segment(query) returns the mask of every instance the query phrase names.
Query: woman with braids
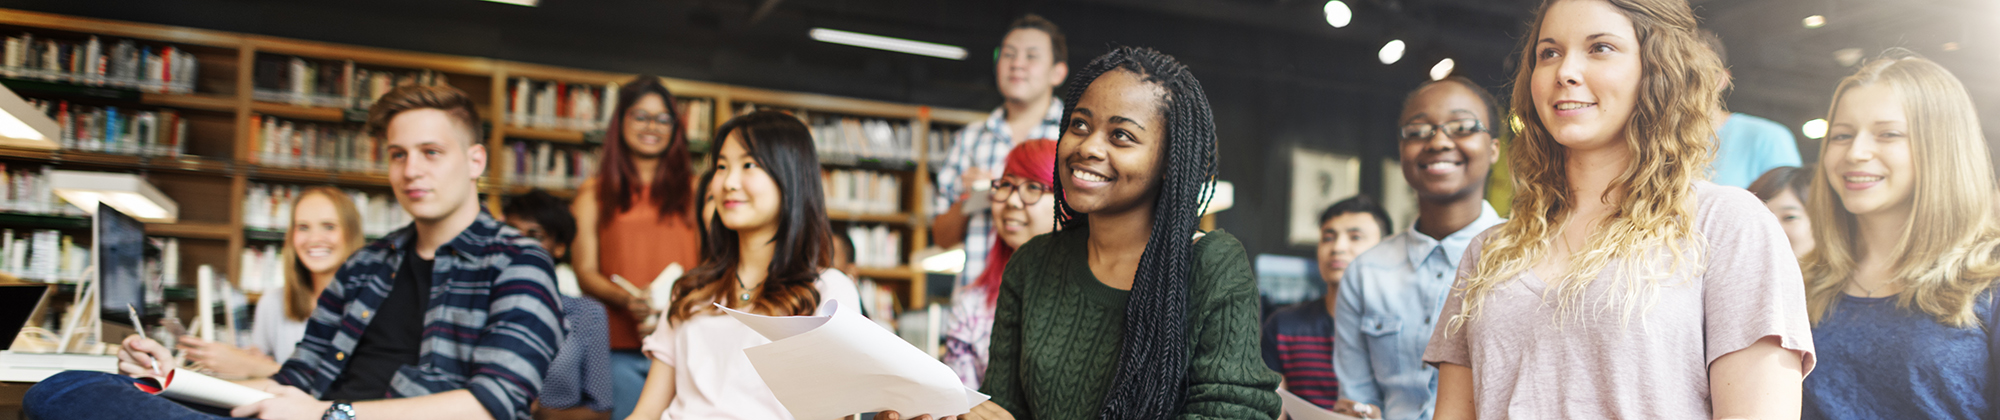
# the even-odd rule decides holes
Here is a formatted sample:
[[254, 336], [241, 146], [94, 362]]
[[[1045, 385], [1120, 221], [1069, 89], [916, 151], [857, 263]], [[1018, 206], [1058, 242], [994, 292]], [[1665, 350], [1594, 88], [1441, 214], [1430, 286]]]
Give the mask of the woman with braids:
[[674, 97], [658, 77], [640, 76], [620, 87], [598, 173], [581, 186], [571, 208], [579, 229], [570, 250], [578, 282], [585, 294], [600, 301], [608, 311], [615, 418], [626, 417], [642, 392], [651, 362], [641, 350], [641, 338], [648, 332], [641, 321], [655, 314], [646, 296], [633, 296], [609, 279], [615, 274], [643, 289], [671, 264], [692, 268], [698, 261], [700, 240], [690, 213], [698, 206], [681, 110], [674, 106]]
[[1235, 237], [1220, 230], [1197, 236], [1198, 214], [1212, 193], [1208, 186], [1216, 173], [1217, 145], [1211, 113], [1199, 81], [1174, 58], [1148, 48], [1120, 47], [1092, 61], [1069, 86], [1055, 166], [1055, 210], [1060, 230], [1026, 242], [1006, 265], [1000, 289], [983, 392], [993, 397], [964, 417], [975, 419], [1095, 418], [1118, 419], [1216, 418], [1265, 419], [1277, 416], [1280, 403], [1274, 389], [1281, 378], [1264, 366], [1260, 353], [1257, 290], [1247, 256]]
[[1717, 104], [1723, 71], [1713, 52], [1696, 37], [1696, 19], [1685, 0], [1552, 0], [1542, 6], [1525, 42], [1511, 100], [1524, 128], [1506, 153], [1516, 173], [1512, 218], [1475, 238], [1468, 248], [1423, 359], [1440, 369], [1435, 419], [1675, 418], [1799, 418], [1802, 381], [1815, 364], [1799, 267], [1775, 218], [1747, 191], [1715, 185], [1699, 178], [1712, 155], [1714, 130], [1709, 111]]
[[1894, 49], [1841, 82], [1834, 92], [1825, 141], [1807, 205], [1819, 246], [1804, 258], [1808, 306], [1821, 347], [1821, 369], [1805, 381], [1804, 419], [1926, 418], [1931, 419], [2000, 419], [2000, 292], [1995, 280], [2000, 274], [2000, 227], [1989, 208], [1995, 188], [1984, 138], [1972, 100], [1959, 80], [1943, 67], [1906, 50]]
[[719, 304], [743, 311], [772, 316], [830, 315], [832, 310], [858, 311], [858, 293], [852, 280], [830, 267], [832, 234], [824, 207], [818, 162], [808, 127], [793, 116], [768, 111], [736, 117], [719, 128], [717, 138], [724, 139], [715, 157], [711, 191], [716, 194], [716, 211], [706, 232], [703, 261], [673, 285], [673, 299], [643, 346], [652, 360], [644, 391], [628, 420], [677, 419], [792, 419], [751, 365], [743, 349], [771, 342], [712, 306]]

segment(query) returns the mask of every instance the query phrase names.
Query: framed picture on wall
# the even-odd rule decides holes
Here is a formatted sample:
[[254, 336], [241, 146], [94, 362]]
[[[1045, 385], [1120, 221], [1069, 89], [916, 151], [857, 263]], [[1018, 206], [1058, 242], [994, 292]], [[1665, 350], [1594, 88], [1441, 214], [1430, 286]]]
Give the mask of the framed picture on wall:
[[1319, 239], [1319, 213], [1337, 201], [1359, 193], [1361, 163], [1358, 157], [1318, 151], [1302, 148], [1293, 148], [1292, 186], [1288, 242], [1294, 245], [1316, 245]]
[[1390, 216], [1392, 232], [1383, 232], [1385, 238], [1411, 226], [1418, 214], [1414, 188], [1407, 183], [1398, 159], [1384, 159], [1382, 163], [1382, 177], [1383, 181], [1382, 196], [1379, 201]]

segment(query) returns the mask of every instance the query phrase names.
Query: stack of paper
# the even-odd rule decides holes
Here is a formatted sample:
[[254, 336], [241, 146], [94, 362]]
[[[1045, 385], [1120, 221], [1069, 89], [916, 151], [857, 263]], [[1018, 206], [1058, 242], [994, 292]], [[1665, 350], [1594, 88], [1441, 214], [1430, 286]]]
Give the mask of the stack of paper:
[[828, 301], [829, 316], [773, 317], [754, 315], [718, 306], [772, 342], [743, 350], [776, 397], [796, 419], [836, 418], [864, 412], [897, 411], [906, 419], [929, 413], [934, 417], [963, 414], [989, 397], [964, 386], [946, 365], [857, 314], [856, 309], [840, 309], [837, 301]]

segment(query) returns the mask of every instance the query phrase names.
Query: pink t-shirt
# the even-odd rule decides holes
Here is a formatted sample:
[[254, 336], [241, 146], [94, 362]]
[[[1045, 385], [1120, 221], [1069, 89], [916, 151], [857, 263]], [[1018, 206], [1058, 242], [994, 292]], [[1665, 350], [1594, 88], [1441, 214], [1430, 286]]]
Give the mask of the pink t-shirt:
[[[772, 342], [732, 317], [712, 312], [693, 316], [679, 325], [669, 325], [663, 313], [654, 333], [643, 339], [643, 348], [651, 357], [675, 368], [675, 395], [663, 414], [662, 419], [732, 419], [751, 420], [792, 419], [791, 415], [775, 397], [742, 350]], [[838, 311], [858, 311], [860, 307], [855, 282], [837, 270], [825, 270], [815, 284], [822, 299], [816, 315], [831, 315], [827, 302], [838, 301]]]
[[[1801, 353], [1805, 373], [1814, 367], [1813, 349], [1800, 269], [1774, 216], [1746, 190], [1699, 182], [1697, 188], [1696, 228], [1705, 238], [1705, 270], [1689, 282], [1691, 268], [1682, 268], [1682, 275], [1662, 281], [1652, 308], [1634, 309], [1628, 323], [1619, 308], [1604, 309], [1610, 292], [1625, 290], [1614, 260], [1573, 304], [1571, 318], [1556, 324], [1554, 294], [1544, 295], [1545, 282], [1528, 272], [1491, 289], [1477, 318], [1467, 322], [1455, 333], [1447, 333], [1448, 322], [1440, 322], [1424, 354], [1425, 362], [1463, 365], [1472, 368], [1476, 411], [1480, 419], [1616, 418], [1621, 419], [1704, 419], [1712, 417], [1708, 365], [1721, 356], [1748, 347], [1764, 337], [1777, 336], [1783, 347]], [[1448, 320], [1461, 313], [1463, 281], [1476, 269], [1488, 230], [1467, 247], [1454, 292], [1450, 294], [1439, 319]]]

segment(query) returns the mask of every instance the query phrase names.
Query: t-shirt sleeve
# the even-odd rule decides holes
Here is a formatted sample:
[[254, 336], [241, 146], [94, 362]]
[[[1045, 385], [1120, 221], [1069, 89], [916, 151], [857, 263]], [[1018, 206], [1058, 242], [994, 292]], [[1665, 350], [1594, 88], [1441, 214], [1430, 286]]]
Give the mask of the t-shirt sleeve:
[[[1493, 231], [1489, 231], [1476, 237], [1468, 244], [1462, 257], [1453, 286], [1441, 310], [1431, 338], [1423, 354], [1424, 363], [1435, 365], [1446, 363], [1471, 367], [1471, 362], [1467, 335], [1471, 327], [1470, 322], [1460, 323], [1455, 319], [1463, 313], [1463, 292], [1468, 280], [1477, 269], [1484, 240]], [[1454, 329], [1454, 324], [1460, 324]]]
[[1816, 364], [1800, 268], [1776, 219], [1754, 196], [1741, 189], [1709, 187], [1702, 198], [1701, 232], [1707, 242], [1705, 271], [1702, 275], [1706, 362], [1711, 364], [1721, 356], [1744, 349], [1766, 337], [1778, 337], [1782, 347], [1800, 353], [1803, 373], [1809, 373]]
[[[642, 338], [642, 352], [655, 360], [670, 366], [676, 366], [676, 350], [674, 344], [675, 327], [669, 320], [668, 311], [662, 311], [657, 316], [654, 332]], [[661, 304], [671, 307], [671, 302], [664, 302]]]

